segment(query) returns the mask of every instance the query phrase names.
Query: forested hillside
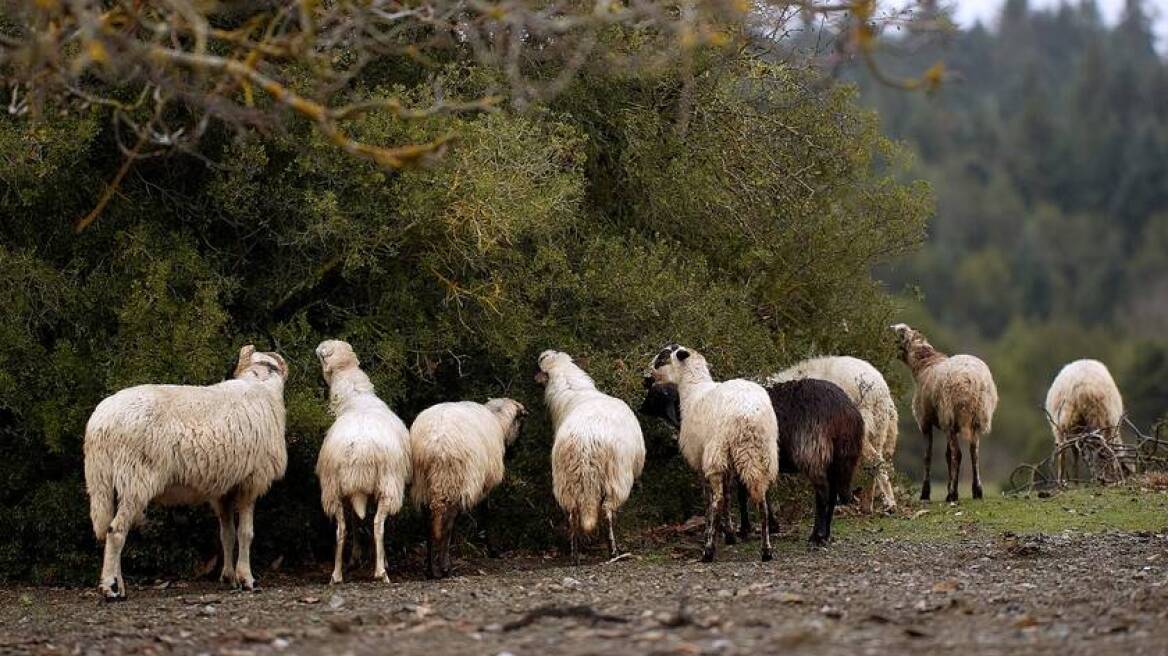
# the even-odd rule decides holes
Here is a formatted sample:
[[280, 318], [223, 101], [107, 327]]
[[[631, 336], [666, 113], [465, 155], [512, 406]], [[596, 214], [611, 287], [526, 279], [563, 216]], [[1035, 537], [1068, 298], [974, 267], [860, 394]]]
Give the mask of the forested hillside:
[[[1079, 357], [1099, 357], [1113, 368], [1133, 420], [1145, 428], [1168, 411], [1168, 67], [1154, 49], [1148, 19], [1139, 2], [1131, 1], [1119, 25], [1104, 25], [1093, 2], [1041, 11], [1028, 8], [1024, 0], [1009, 0], [996, 28], [977, 26], [910, 55], [890, 53], [879, 61], [892, 74], [911, 75], [942, 59], [952, 78], [933, 94], [913, 94], [873, 82], [859, 73], [865, 100], [880, 111], [884, 131], [909, 143], [919, 154], [916, 171], [934, 182], [939, 206], [925, 247], [882, 274], [894, 286], [922, 299], [915, 318], [943, 349], [972, 351], [986, 357], [995, 372], [1002, 398], [985, 462], [992, 474], [1003, 475], [1019, 458], [1040, 459], [1051, 443], [1039, 406], [1050, 382], [1063, 363]], [[901, 452], [917, 468], [917, 441], [910, 437]]]

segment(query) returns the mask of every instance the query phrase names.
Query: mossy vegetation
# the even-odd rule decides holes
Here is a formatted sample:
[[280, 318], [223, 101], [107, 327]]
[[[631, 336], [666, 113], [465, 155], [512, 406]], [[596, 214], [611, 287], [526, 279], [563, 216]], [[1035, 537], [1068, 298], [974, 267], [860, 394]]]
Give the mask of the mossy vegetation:
[[920, 541], [959, 539], [971, 535], [999, 534], [1009, 532], [1020, 535], [1069, 531], [1080, 533], [1095, 533], [1111, 531], [1161, 531], [1168, 528], [1168, 492], [1122, 486], [1106, 488], [1075, 488], [1045, 497], [1034, 494], [1027, 496], [991, 494], [979, 502], [966, 501], [953, 505], [937, 502], [908, 504], [896, 516], [850, 517], [839, 523], [839, 535], [844, 539], [862, 539], [870, 536]]

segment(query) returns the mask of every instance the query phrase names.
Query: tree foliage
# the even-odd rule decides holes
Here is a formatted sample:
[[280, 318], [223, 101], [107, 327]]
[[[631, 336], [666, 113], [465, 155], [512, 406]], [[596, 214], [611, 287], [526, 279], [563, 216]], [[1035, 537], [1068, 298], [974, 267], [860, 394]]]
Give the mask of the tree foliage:
[[[216, 383], [240, 344], [251, 342], [285, 354], [293, 371], [287, 388], [289, 464], [288, 476], [259, 502], [257, 562], [317, 563], [331, 544], [311, 467], [330, 419], [313, 349], [324, 337], [350, 340], [383, 397], [408, 422], [426, 405], [445, 400], [513, 396], [532, 408], [535, 419], [510, 456], [507, 481], [492, 499], [511, 547], [554, 544], [560, 518], [550, 499], [550, 432], [531, 373], [537, 353], [552, 346], [576, 354], [602, 387], [636, 404], [641, 371], [660, 344], [677, 340], [706, 351], [719, 376], [764, 375], [810, 353], [847, 351], [883, 364], [892, 355], [884, 331], [895, 307], [869, 269], [918, 245], [932, 204], [927, 184], [901, 182], [905, 153], [881, 135], [874, 115], [857, 107], [852, 89], [821, 85], [813, 72], [740, 52], [707, 49], [688, 63], [592, 71], [546, 102], [485, 113], [433, 113], [406, 121], [383, 111], [348, 118], [352, 138], [370, 144], [424, 143], [453, 134], [453, 148], [425, 167], [391, 171], [345, 153], [310, 119], [292, 120], [282, 129], [208, 127], [199, 153], [137, 160], [98, 219], [77, 235], [72, 228], [123, 164], [108, 106], [0, 120], [0, 304], [0, 473], [0, 578], [87, 578], [97, 561], [81, 481], [81, 442], [86, 418], [101, 398], [125, 386], [147, 382]], [[438, 84], [452, 103], [470, 102], [501, 86], [507, 72], [466, 58], [440, 66], [367, 66], [336, 102], [390, 96], [421, 104]], [[147, 528], [130, 538], [128, 572], [184, 572], [216, 551], [213, 519], [202, 510], [154, 510]], [[665, 431], [649, 425], [649, 465], [627, 513], [636, 522], [687, 517], [699, 492]], [[401, 549], [415, 545], [420, 525], [410, 510], [392, 541]]]

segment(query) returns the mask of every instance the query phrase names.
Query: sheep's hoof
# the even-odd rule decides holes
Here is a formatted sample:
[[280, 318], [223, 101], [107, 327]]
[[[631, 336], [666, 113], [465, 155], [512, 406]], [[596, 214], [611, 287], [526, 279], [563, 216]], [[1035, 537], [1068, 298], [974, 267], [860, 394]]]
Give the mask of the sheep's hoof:
[[972, 498], [978, 500], [983, 499], [983, 491], [981, 487], [974, 487], [972, 491]]
[[373, 579], [380, 582], [389, 584], [390, 580], [386, 572], [382, 572], [380, 573], [376, 573], [373, 575]]
[[773, 553], [772, 549], [768, 548], [761, 549], [761, 561], [765, 562], [773, 560]]
[[735, 545], [738, 541], [738, 537], [735, 533], [731, 532], [726, 532], [724, 535], [726, 545]]
[[338, 585], [343, 583], [343, 576], [334, 573], [330, 578], [329, 585]]
[[252, 577], [237, 577], [236, 582], [236, 587], [241, 590], [247, 592], [253, 592], [257, 590], [256, 580]]
[[235, 580], [235, 573], [233, 569], [232, 570], [224, 569], [221, 573], [219, 579], [221, 583], [234, 584]]
[[951, 493], [946, 496], [945, 503], [958, 503], [959, 498], [957, 493]]
[[808, 541], [808, 547], [810, 551], [821, 550], [826, 550], [829, 540], [822, 536], [812, 535]]
[[739, 541], [745, 542], [751, 539], [752, 535], [750, 529], [741, 529], [737, 534]]
[[703, 551], [701, 558], [701, 562], [709, 563], [714, 561], [715, 559], [716, 550], [712, 547], [705, 547]]
[[99, 586], [99, 590], [105, 602], [117, 602], [126, 600], [126, 593], [124, 581], [120, 579], [115, 579], [108, 584], [103, 583]]
[[925, 484], [922, 488], [920, 496], [920, 500], [925, 501], [929, 501], [931, 496], [931, 490], [929, 485]]

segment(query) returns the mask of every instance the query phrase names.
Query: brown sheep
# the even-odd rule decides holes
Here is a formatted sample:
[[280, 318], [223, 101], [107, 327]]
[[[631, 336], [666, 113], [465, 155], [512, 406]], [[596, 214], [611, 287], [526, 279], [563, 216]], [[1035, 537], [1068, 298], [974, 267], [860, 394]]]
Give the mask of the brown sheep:
[[979, 452], [980, 437], [991, 430], [992, 419], [998, 400], [998, 394], [989, 368], [982, 360], [970, 355], [948, 356], [932, 347], [921, 333], [902, 323], [891, 327], [898, 337], [899, 357], [912, 371], [916, 386], [912, 404], [913, 415], [925, 439], [924, 471], [921, 500], [929, 500], [932, 447], [932, 429], [936, 427], [947, 434], [948, 493], [945, 501], [954, 503], [958, 498], [958, 484], [961, 459], [960, 438], [968, 443], [972, 468], [972, 497], [979, 500], [983, 495], [980, 473]]

